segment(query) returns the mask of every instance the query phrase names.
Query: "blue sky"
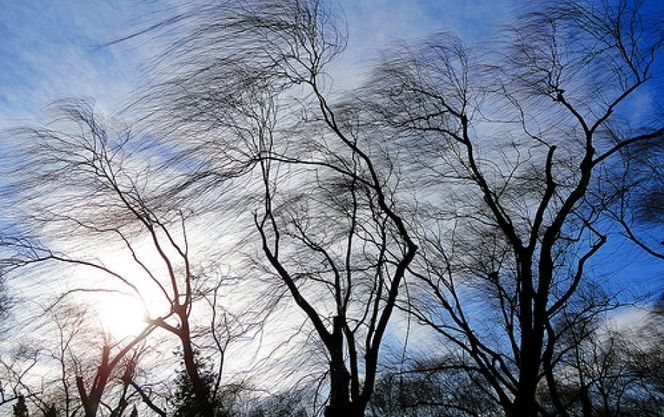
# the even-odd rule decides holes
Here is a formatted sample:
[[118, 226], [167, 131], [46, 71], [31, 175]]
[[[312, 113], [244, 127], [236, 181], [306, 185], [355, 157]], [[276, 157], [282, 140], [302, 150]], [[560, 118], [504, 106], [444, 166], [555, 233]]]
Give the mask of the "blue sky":
[[58, 98], [74, 96], [92, 97], [102, 106], [111, 111], [121, 106], [137, 83], [141, 63], [146, 57], [141, 54], [141, 50], [130, 45], [104, 47], [103, 44], [117, 38], [139, 22], [138, 17], [140, 13], [149, 11], [146, 6], [142, 11], [141, 2], [121, 1], [60, 1], [34, 0], [26, 1], [0, 0], [0, 116], [0, 125], [10, 125], [18, 120], [34, 118], [46, 104]]
[[[28, 121], [43, 120], [40, 111], [51, 101], [65, 97], [92, 97], [102, 111], [114, 113], [131, 100], [133, 91], [141, 84], [154, 45], [143, 38], [109, 46], [104, 45], [144, 26], [156, 13], [174, 7], [175, 3], [155, 0], [149, 1], [115, 0], [104, 1], [46, 0], [0, 0], [0, 127], [7, 127]], [[507, 0], [460, 1], [456, 0], [343, 0], [341, 4], [347, 17], [350, 35], [348, 50], [342, 62], [336, 66], [338, 84], [352, 83], [357, 71], [367, 64], [375, 51], [397, 39], [413, 39], [438, 30], [453, 31], [470, 43], [481, 42], [490, 36], [496, 25], [509, 23], [510, 11], [520, 2]], [[592, 264], [596, 273], [619, 284], [623, 279], [638, 277], [645, 289], [657, 287], [664, 273], [661, 263], [643, 254], [628, 243], [613, 241]]]
[[[122, 37], [141, 27], [157, 13], [175, 7], [168, 1], [142, 1], [120, 0], [98, 1], [68, 0], [0, 0], [0, 126], [12, 125], [19, 121], [37, 117], [44, 106], [53, 100], [65, 97], [92, 97], [102, 109], [112, 112], [119, 109], [130, 99], [132, 90], [141, 84], [143, 71], [153, 50], [145, 39], [117, 44], [109, 47], [103, 45]], [[493, 24], [501, 22], [508, 17], [510, 0], [465, 2], [460, 6], [456, 0], [439, 1], [395, 0], [346, 0], [340, 2], [348, 20], [350, 35], [349, 47], [343, 65], [365, 62], [377, 48], [396, 39], [423, 36], [435, 30], [451, 30], [467, 38], [478, 38], [489, 33]], [[343, 76], [351, 74], [342, 71]]]

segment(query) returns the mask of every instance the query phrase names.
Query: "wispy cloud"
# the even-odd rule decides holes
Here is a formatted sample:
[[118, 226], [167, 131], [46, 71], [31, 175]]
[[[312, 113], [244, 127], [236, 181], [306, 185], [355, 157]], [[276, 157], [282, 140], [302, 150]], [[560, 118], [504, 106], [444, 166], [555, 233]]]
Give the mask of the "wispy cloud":
[[[145, 38], [107, 46], [106, 44], [147, 26], [157, 13], [174, 6], [167, 1], [136, 2], [127, 0], [87, 1], [64, 0], [55, 2], [44, 0], [25, 2], [0, 0], [0, 127], [6, 127], [35, 117], [47, 103], [63, 97], [93, 97], [102, 109], [113, 112], [130, 100], [132, 91], [141, 84], [143, 77], [142, 71], [155, 49]], [[461, 4], [454, 0], [435, 1], [400, 0], [344, 0], [339, 3], [348, 21], [350, 41], [346, 57], [337, 68], [341, 76], [337, 83], [343, 85], [350, 81], [350, 67], [366, 64], [378, 49], [388, 46], [398, 39], [411, 39], [423, 36], [435, 30], [452, 31], [471, 41], [490, 33], [492, 27], [508, 18], [512, 0], [482, 1]]]
[[117, 108], [128, 96], [140, 78], [140, 64], [146, 57], [140, 48], [127, 44], [104, 47], [106, 43], [122, 36], [139, 22], [139, 18], [150, 13], [148, 6], [143, 6], [139, 3], [121, 0], [105, 2], [80, 2], [68, 0], [55, 2], [45, 1], [19, 2], [2, 0], [0, 4], [0, 75], [0, 126], [12, 125], [21, 120], [33, 118], [46, 103], [63, 97], [76, 96], [94, 97], [100, 105], [109, 109]]

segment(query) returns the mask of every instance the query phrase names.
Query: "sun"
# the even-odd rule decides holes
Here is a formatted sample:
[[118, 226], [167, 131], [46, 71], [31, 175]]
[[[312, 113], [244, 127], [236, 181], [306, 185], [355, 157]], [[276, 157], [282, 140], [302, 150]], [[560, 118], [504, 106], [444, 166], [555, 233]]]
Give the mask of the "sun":
[[98, 301], [95, 306], [103, 331], [116, 339], [123, 339], [132, 337], [138, 335], [145, 327], [146, 310], [144, 306], [138, 298], [127, 295], [106, 295]]

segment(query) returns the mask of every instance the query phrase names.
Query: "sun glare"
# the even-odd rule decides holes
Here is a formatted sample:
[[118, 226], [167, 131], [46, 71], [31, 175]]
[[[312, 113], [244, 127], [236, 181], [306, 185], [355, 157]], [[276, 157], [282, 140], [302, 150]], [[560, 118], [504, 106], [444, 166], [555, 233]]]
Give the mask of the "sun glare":
[[134, 297], [126, 296], [109, 296], [100, 300], [96, 307], [101, 324], [104, 331], [114, 338], [121, 339], [138, 335], [144, 329], [146, 324], [144, 320], [145, 312], [144, 308], [140, 301]]

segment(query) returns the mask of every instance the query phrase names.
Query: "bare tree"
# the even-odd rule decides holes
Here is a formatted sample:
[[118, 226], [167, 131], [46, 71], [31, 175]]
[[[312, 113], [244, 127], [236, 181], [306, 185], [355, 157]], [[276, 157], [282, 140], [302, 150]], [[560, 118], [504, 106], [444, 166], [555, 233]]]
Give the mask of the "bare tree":
[[[141, 334], [136, 338], [132, 342], [124, 346], [113, 355], [111, 353], [111, 347], [106, 345], [101, 348], [101, 356], [99, 360], [91, 382], [87, 387], [85, 377], [79, 373], [75, 378], [76, 386], [81, 403], [86, 417], [92, 417], [96, 416], [101, 405], [106, 405], [102, 400], [113, 374], [135, 345], [144, 338], [147, 334]], [[122, 409], [126, 408], [126, 404], [121, 404], [125, 401], [126, 389], [128, 384], [123, 383], [125, 375], [123, 375], [122, 382], [122, 390], [119, 401]], [[131, 372], [133, 366], [129, 360], [124, 362], [125, 369], [122, 373]], [[108, 406], [113, 416], [116, 408]], [[147, 328], [144, 333], [150, 332], [154, 328]]]
[[433, 359], [428, 358], [426, 354], [411, 352], [417, 356], [415, 360], [397, 363], [399, 371], [384, 372], [370, 406], [371, 416], [394, 416], [425, 417], [430, 416], [453, 417], [473, 417], [499, 415], [499, 407], [481, 384], [482, 378], [467, 357], [454, 353], [442, 356], [437, 351]]
[[[201, 290], [211, 284], [205, 278], [205, 265], [192, 266], [186, 226], [187, 211], [169, 205], [161, 190], [169, 176], [166, 172], [157, 173], [150, 169], [150, 161], [140, 149], [129, 128], [112, 129], [88, 102], [71, 100], [56, 103], [51, 109], [62, 129], [50, 128], [24, 129], [17, 132], [31, 144], [20, 156], [24, 165], [15, 172], [16, 186], [20, 188], [22, 226], [58, 246], [59, 250], [50, 249], [47, 244], [36, 243], [35, 239], [16, 238], [8, 244], [16, 253], [4, 260], [13, 274], [31, 267], [43, 267], [47, 263], [65, 265], [90, 271], [115, 284], [91, 288], [86, 282], [74, 282], [75, 287], [55, 299], [54, 305], [81, 292], [127, 292], [143, 303], [145, 310], [145, 329], [112, 354], [110, 345], [103, 347], [97, 373], [91, 386], [86, 387], [82, 378], [77, 378], [77, 387], [87, 416], [95, 416], [109, 376], [131, 350], [158, 327], [177, 337], [186, 371], [199, 402], [205, 405], [203, 415], [213, 416], [211, 387], [202, 381], [196, 355], [195, 337], [197, 332], [191, 318], [194, 302], [204, 299]], [[85, 245], [91, 241], [106, 245], [120, 257], [109, 258], [109, 252], [86, 251]], [[215, 322], [212, 329], [223, 334], [212, 335], [223, 355], [225, 329], [217, 329]], [[212, 306], [218, 316], [222, 316], [222, 310], [215, 300]], [[146, 301], [147, 296], [158, 301]]]
[[[603, 178], [607, 163], [628, 148], [646, 142], [661, 142], [664, 132], [661, 120], [633, 128], [624, 109], [628, 100], [650, 85], [655, 57], [663, 43], [661, 22], [641, 9], [641, 2], [584, 2], [538, 4], [520, 16], [517, 25], [506, 34], [503, 48], [484, 54], [493, 60], [481, 61], [476, 51], [468, 50], [454, 35], [438, 35], [412, 47], [405, 46], [390, 52], [372, 80], [365, 100], [376, 121], [393, 130], [395, 139], [408, 149], [423, 180], [422, 191], [440, 195], [422, 211], [422, 257], [412, 271], [423, 285], [423, 303], [413, 305], [412, 312], [422, 322], [430, 326], [468, 354], [508, 416], [549, 415], [537, 401], [537, 389], [544, 380], [543, 366], [549, 347], [558, 337], [552, 324], [586, 278], [585, 265], [604, 246], [610, 229], [604, 220], [606, 212], [592, 202], [596, 193], [607, 192]], [[496, 325], [486, 326], [489, 316]]]
[[[649, 328], [647, 317], [651, 315], [632, 307], [622, 309], [623, 313], [639, 314], [647, 319], [633, 325], [616, 327], [611, 321], [602, 316], [601, 309], [588, 305], [584, 314], [567, 315], [563, 319], [570, 330], [566, 334], [557, 351], [561, 364], [561, 368], [570, 372], [556, 372], [556, 390], [548, 400], [559, 401], [566, 406], [556, 408], [564, 410], [564, 415], [589, 417], [597, 415], [608, 416], [657, 415], [662, 401], [661, 373], [662, 355], [659, 346], [661, 342], [661, 329], [659, 325]], [[546, 403], [548, 398], [541, 398], [542, 403]], [[574, 317], [574, 322], [568, 322], [570, 317]]]
[[11, 351], [5, 353], [7, 355], [0, 359], [0, 406], [7, 406], [16, 403], [20, 398], [25, 406], [25, 400], [38, 397], [41, 393], [33, 388], [29, 380], [30, 373], [37, 364], [40, 357], [40, 352], [36, 349], [32, 349], [24, 345], [20, 345]]
[[[417, 249], [396, 195], [400, 177], [391, 160], [393, 156], [371, 143], [371, 128], [359, 122], [360, 113], [351, 106], [332, 104], [326, 68], [345, 48], [345, 33], [339, 28], [333, 8], [319, 0], [290, 1], [234, 1], [194, 9], [164, 24], [170, 29], [174, 26], [185, 33], [164, 55], [170, 74], [140, 101], [153, 113], [149, 121], [171, 137], [166, 143], [179, 151], [172, 166], [189, 168], [190, 175], [174, 191], [180, 195], [212, 198], [233, 179], [242, 209], [251, 208], [254, 235], [243, 240], [253, 249], [257, 238], [261, 254], [253, 256], [247, 273], [255, 275], [256, 264], [278, 284], [272, 293], [295, 304], [306, 316], [317, 344], [327, 355], [329, 395], [325, 416], [362, 416], [374, 390], [381, 344], [407, 271]], [[257, 184], [249, 179], [261, 178]]]

